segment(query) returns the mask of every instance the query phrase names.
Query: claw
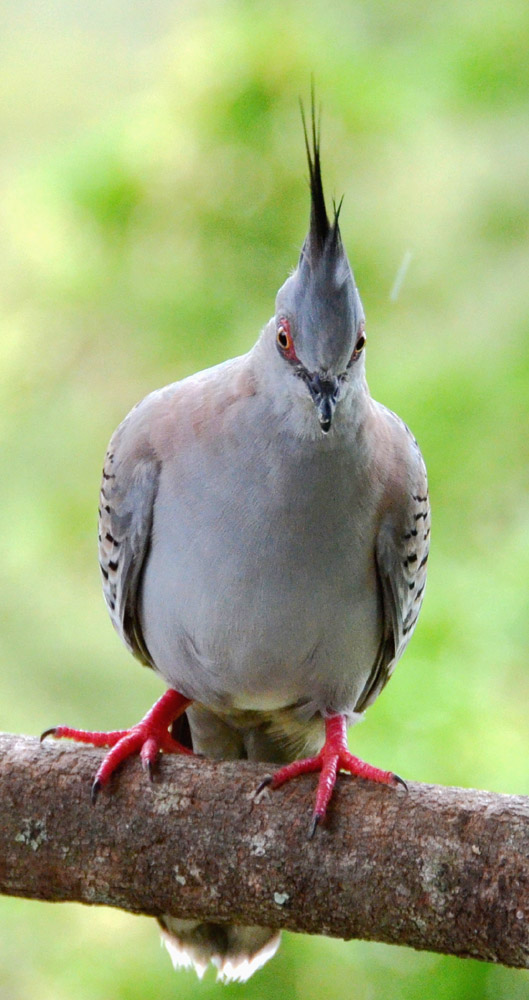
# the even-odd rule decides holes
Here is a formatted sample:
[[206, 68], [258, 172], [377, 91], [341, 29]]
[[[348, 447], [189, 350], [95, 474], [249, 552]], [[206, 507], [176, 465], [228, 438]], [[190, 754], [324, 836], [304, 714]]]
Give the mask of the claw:
[[321, 822], [323, 817], [319, 814], [315, 813], [312, 818], [309, 828], [307, 840], [312, 840], [315, 834], [316, 830], [318, 826]]
[[102, 786], [101, 782], [96, 778], [93, 783], [91, 789], [91, 802], [93, 806], [95, 806]]
[[394, 773], [393, 772], [392, 777], [393, 779], [396, 784], [402, 786], [407, 793], [408, 791], [408, 786], [406, 782], [398, 775]]
[[256, 795], [259, 795], [260, 792], [264, 790], [264, 788], [272, 784], [273, 780], [273, 775], [268, 775], [260, 782], [256, 790]]
[[58, 727], [52, 727], [46, 730], [40, 735], [39, 742], [42, 743], [44, 739], [48, 736], [53, 735], [56, 733]]

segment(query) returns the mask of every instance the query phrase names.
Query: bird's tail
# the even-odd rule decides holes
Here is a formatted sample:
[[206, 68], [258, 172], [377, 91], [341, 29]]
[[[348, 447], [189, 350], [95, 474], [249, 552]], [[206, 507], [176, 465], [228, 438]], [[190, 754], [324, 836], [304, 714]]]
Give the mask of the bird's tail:
[[165, 916], [159, 920], [162, 931], [162, 938], [175, 968], [193, 968], [201, 979], [210, 961], [217, 969], [217, 982], [246, 982], [251, 975], [275, 954], [280, 942], [280, 932], [267, 928], [230, 925], [181, 919]]
[[[281, 710], [270, 712], [231, 712], [221, 717], [194, 702], [177, 722], [178, 728], [173, 728], [173, 738], [212, 759], [246, 759], [282, 764], [301, 756], [318, 752], [323, 742], [323, 723], [321, 719], [308, 720], [294, 710]], [[254, 926], [241, 926], [211, 921], [190, 920], [164, 915], [159, 921], [162, 928], [162, 938], [175, 968], [193, 968], [201, 979], [210, 963], [217, 968], [217, 979], [222, 982], [245, 981], [274, 955], [280, 943], [280, 933], [276, 930]]]

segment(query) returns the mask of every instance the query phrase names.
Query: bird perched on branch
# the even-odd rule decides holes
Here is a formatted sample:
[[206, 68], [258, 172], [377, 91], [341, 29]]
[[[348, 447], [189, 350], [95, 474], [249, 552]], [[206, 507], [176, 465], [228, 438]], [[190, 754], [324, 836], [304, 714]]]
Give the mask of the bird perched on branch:
[[[425, 586], [430, 520], [425, 466], [415, 439], [400, 418], [370, 397], [365, 377], [365, 325], [363, 308], [339, 230], [340, 204], [328, 218], [322, 186], [319, 133], [313, 97], [310, 136], [303, 118], [311, 191], [310, 227], [296, 269], [278, 291], [275, 312], [250, 352], [152, 393], [133, 409], [112, 437], [104, 466], [101, 494], [99, 550], [105, 598], [116, 630], [131, 652], [160, 675], [169, 688], [139, 724], [118, 733], [90, 733], [61, 726], [47, 732], [111, 748], [98, 770], [92, 790], [93, 801], [121, 761], [136, 751], [151, 772], [160, 750], [282, 764], [265, 782], [276, 788], [303, 772], [319, 772], [310, 833], [323, 821], [339, 770], [390, 785], [404, 784], [394, 773], [368, 765], [348, 752], [345, 728], [379, 696], [416, 626]], [[280, 939], [274, 930], [168, 918], [161, 921], [174, 964], [193, 965], [201, 975], [211, 960], [223, 979], [245, 979], [274, 952]]]

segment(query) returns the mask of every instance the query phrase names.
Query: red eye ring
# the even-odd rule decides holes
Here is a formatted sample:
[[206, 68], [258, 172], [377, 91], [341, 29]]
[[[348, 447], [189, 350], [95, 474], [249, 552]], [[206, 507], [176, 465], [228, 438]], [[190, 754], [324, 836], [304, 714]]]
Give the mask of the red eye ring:
[[276, 342], [283, 356], [288, 360], [297, 360], [297, 358], [294, 347], [293, 339], [290, 332], [290, 322], [284, 317], [279, 318], [276, 334]]

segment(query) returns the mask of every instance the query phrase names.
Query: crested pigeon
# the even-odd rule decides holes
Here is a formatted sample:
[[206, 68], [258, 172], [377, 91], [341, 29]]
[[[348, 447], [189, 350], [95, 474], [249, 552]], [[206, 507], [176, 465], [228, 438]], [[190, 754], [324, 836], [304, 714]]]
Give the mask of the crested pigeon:
[[[92, 733], [61, 726], [47, 732], [110, 748], [91, 787], [93, 801], [120, 762], [136, 751], [149, 771], [160, 752], [196, 752], [215, 758], [241, 758], [283, 765], [262, 783], [275, 788], [304, 771], [320, 771], [310, 832], [323, 820], [339, 770], [391, 785], [403, 783], [395, 774], [368, 765], [347, 751], [346, 729], [380, 694], [412, 635], [423, 600], [429, 544], [430, 516], [425, 465], [414, 437], [399, 417], [371, 398], [365, 379], [365, 324], [362, 304], [340, 234], [338, 205], [329, 221], [322, 187], [319, 132], [313, 98], [310, 132], [302, 112], [311, 191], [310, 225], [296, 268], [277, 293], [275, 312], [250, 352], [151, 393], [130, 412], [112, 437], [105, 461], [101, 491], [99, 548], [104, 594], [115, 629], [132, 654], [159, 674], [169, 688], [139, 724], [118, 733]], [[222, 980], [245, 979], [275, 952], [280, 938], [272, 929], [166, 918], [160, 921], [174, 965], [193, 966], [201, 976], [211, 960]], [[178, 743], [170, 728], [186, 714], [191, 740]]]

